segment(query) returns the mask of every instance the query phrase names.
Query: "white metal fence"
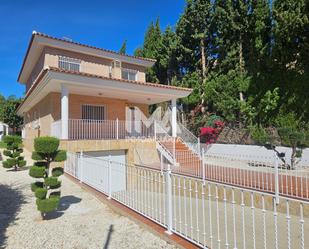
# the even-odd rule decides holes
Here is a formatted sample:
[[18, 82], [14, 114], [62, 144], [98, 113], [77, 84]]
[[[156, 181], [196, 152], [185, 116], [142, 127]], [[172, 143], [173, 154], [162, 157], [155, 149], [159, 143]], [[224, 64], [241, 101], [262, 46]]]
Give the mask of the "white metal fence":
[[[219, 155], [210, 155], [202, 153], [201, 157], [194, 153], [189, 149], [185, 150], [179, 149], [173, 150], [171, 146], [167, 148], [171, 155], [172, 160], [165, 160], [165, 154], [160, 150], [157, 151], [143, 148], [136, 149], [138, 156], [135, 161], [136, 164], [156, 168], [166, 168], [167, 163], [172, 164], [171, 168], [173, 173], [200, 178], [206, 180], [261, 191], [287, 196], [293, 198], [303, 199], [309, 201], [309, 167], [298, 167], [292, 170], [284, 167], [279, 159], [274, 157], [273, 158], [264, 156], [259, 160], [255, 157], [253, 161], [250, 157], [243, 156], [243, 160], [226, 157]], [[153, 160], [153, 155], [158, 154], [157, 160]]]
[[[155, 137], [155, 127], [154, 123], [139, 121], [113, 120], [100, 120], [78, 119], [69, 119], [68, 128], [68, 138], [71, 140], [85, 140], [110, 139], [108, 140], [115, 139], [140, 138], [151, 138]], [[56, 137], [61, 138], [61, 120], [56, 120], [58, 121], [53, 122], [51, 128], [51, 135]]]
[[[68, 159], [65, 166], [65, 172], [104, 193], [109, 197], [132, 209], [166, 228], [168, 232], [178, 234], [188, 240], [204, 248], [273, 248], [304, 249], [309, 247], [309, 203], [280, 196], [278, 205], [273, 194], [222, 184], [174, 173], [167, 167], [163, 172], [155, 169], [133, 165], [121, 164], [124, 169], [120, 172], [125, 172], [126, 184], [123, 189], [113, 191], [111, 183], [118, 180], [113, 178], [113, 171], [120, 168], [112, 166], [119, 163], [109, 160], [97, 159], [97, 163], [87, 164], [87, 172], [93, 172], [93, 178], [83, 179], [83, 173], [85, 164], [83, 164], [84, 156], [79, 154], [68, 153]], [[98, 167], [107, 169], [107, 173], [101, 173]]]

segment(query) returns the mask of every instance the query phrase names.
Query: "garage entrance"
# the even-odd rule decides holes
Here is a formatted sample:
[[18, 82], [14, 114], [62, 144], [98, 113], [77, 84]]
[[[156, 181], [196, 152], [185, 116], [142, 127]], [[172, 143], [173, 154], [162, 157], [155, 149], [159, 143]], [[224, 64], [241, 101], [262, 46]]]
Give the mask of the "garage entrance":
[[111, 162], [111, 180], [112, 178], [111, 187], [112, 192], [122, 191], [126, 189], [126, 169], [125, 165], [126, 161], [126, 155], [125, 150], [115, 150], [113, 151], [92, 151], [84, 152], [83, 162], [82, 177], [83, 181], [94, 188], [107, 194], [108, 192], [108, 183], [106, 179], [108, 179], [108, 160], [110, 156]]

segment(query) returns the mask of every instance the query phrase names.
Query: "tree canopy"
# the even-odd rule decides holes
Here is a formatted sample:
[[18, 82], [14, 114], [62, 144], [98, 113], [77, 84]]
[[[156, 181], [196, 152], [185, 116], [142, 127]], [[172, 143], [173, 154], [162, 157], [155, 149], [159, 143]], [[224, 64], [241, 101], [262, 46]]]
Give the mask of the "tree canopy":
[[14, 96], [10, 96], [7, 98], [2, 97], [4, 96], [0, 96], [0, 120], [9, 125], [9, 127], [16, 131], [19, 127], [20, 128], [23, 123], [23, 118], [17, 115], [16, 110], [20, 103], [21, 103], [21, 99], [17, 98]]
[[291, 113], [295, 121], [303, 126], [309, 123], [309, 99], [307, 95], [309, 88], [309, 63], [308, 59], [309, 49], [309, 2], [305, 0], [275, 0], [270, 3], [266, 0], [247, 0], [243, 1], [219, 0], [187, 0], [184, 10], [175, 26], [168, 26], [164, 29], [161, 28], [159, 19], [151, 23], [146, 32], [143, 45], [135, 51], [136, 55], [157, 59], [155, 66], [147, 72], [147, 80], [164, 84], [169, 84], [193, 88], [193, 93], [186, 99], [181, 100], [184, 104], [186, 110], [198, 110], [195, 115], [217, 114], [230, 123], [240, 123], [246, 126], [254, 125], [263, 126], [278, 125], [278, 121], [283, 117], [288, 118]]

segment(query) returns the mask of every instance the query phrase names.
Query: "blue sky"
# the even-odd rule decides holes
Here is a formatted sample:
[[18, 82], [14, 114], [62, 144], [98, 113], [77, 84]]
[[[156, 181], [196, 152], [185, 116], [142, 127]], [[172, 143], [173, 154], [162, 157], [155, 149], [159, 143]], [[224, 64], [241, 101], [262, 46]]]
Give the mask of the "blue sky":
[[75, 41], [104, 48], [118, 51], [123, 41], [127, 39], [127, 53], [132, 54], [134, 50], [142, 44], [145, 31], [148, 25], [158, 17], [160, 17], [161, 27], [164, 28], [168, 25], [175, 25], [175, 24], [185, 5], [185, 0], [125, 0], [103, 1], [87, 0], [81, 1], [77, 0], [73, 1], [57, 0], [48, 1], [20, 0], [1, 0], [0, 3], [0, 74], [0, 93], [5, 96], [14, 95], [21, 97], [24, 93], [24, 86], [17, 82], [17, 77], [33, 30], [39, 31], [57, 37], [68, 37]]

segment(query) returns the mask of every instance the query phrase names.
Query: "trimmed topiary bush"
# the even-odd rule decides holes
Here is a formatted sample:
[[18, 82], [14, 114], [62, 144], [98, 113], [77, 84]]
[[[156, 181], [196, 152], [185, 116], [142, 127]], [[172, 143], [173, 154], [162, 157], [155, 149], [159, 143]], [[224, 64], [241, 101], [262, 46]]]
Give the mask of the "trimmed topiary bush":
[[35, 192], [37, 188], [43, 188], [43, 182], [38, 182], [40, 181], [32, 183], [31, 184], [31, 191], [34, 192]]
[[4, 150], [3, 153], [5, 156], [10, 157], [12, 155], [11, 151], [7, 150]]
[[55, 167], [57, 168], [53, 168], [52, 171], [52, 176], [57, 177], [58, 177], [64, 173], [64, 171], [62, 167]]
[[21, 137], [17, 136], [4, 136], [3, 140], [6, 146], [6, 150], [4, 150], [3, 154], [8, 157], [10, 157], [5, 161], [3, 163], [3, 167], [6, 168], [13, 168], [16, 170], [19, 168], [24, 167], [26, 164], [26, 160], [25, 162], [24, 157], [20, 156], [23, 151], [21, 147], [22, 145], [22, 141]]
[[58, 177], [48, 177], [44, 179], [44, 184], [49, 187], [53, 189], [56, 188], [60, 187], [61, 183], [62, 182], [58, 181]]
[[46, 170], [45, 167], [35, 166], [31, 166], [33, 167], [30, 167], [29, 171], [29, 175], [32, 177], [37, 178], [44, 178], [45, 174], [46, 174]]
[[59, 205], [60, 197], [51, 197], [53, 198], [41, 199], [38, 198], [36, 201], [38, 211], [39, 211], [43, 214], [45, 214], [53, 211], [57, 209], [58, 205]]
[[43, 182], [36, 182], [31, 185], [31, 190], [35, 192], [37, 208], [40, 211], [43, 218], [45, 217], [46, 213], [54, 211], [57, 209], [60, 199], [60, 193], [59, 189], [61, 186], [61, 182], [57, 178], [63, 174], [63, 170], [61, 167], [57, 167], [50, 170], [50, 166], [52, 162], [60, 162], [66, 160], [66, 152], [58, 149], [59, 145], [59, 139], [52, 137], [41, 137], [34, 140], [34, 148], [35, 150], [32, 154], [32, 159], [36, 161], [29, 171], [29, 175], [35, 178], [42, 178]]
[[35, 197], [41, 199], [46, 199], [47, 191], [47, 189], [43, 188], [37, 188], [35, 191]]

